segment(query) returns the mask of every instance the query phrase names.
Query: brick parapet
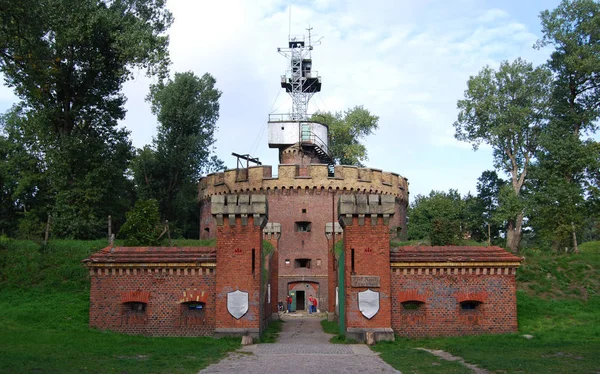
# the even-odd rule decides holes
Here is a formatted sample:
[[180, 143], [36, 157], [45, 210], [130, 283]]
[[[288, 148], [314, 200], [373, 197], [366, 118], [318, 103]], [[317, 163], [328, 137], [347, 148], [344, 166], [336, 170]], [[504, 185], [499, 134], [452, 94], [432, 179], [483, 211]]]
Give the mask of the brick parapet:
[[[374, 226], [378, 224], [378, 217], [382, 217], [384, 225], [389, 225], [389, 218], [395, 214], [395, 198], [390, 195], [385, 195], [370, 194], [366, 195], [343, 195], [339, 197], [338, 210], [340, 224], [345, 227], [353, 224], [353, 218], [358, 217], [357, 224], [361, 226], [365, 225], [365, 217], [371, 217], [370, 223]], [[389, 243], [388, 250], [389, 252]]]
[[353, 166], [341, 165], [335, 166], [334, 177], [329, 177], [329, 166], [324, 164], [311, 164], [306, 165], [284, 164], [278, 166], [278, 175], [273, 177], [272, 166], [257, 166], [246, 169], [234, 169], [223, 172], [210, 174], [199, 181], [198, 201], [204, 201], [215, 195], [245, 193], [278, 194], [286, 190], [310, 189], [329, 189], [341, 191], [370, 193], [395, 196], [404, 202], [408, 202], [408, 183], [407, 179], [395, 173], [387, 172], [378, 169], [360, 168]]

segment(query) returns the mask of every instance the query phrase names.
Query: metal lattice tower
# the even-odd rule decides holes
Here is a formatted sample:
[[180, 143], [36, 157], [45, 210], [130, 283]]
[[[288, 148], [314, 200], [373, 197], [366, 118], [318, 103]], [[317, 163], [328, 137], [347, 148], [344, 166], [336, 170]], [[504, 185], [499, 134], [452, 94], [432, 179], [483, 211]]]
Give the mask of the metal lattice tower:
[[278, 52], [290, 60], [290, 70], [286, 71], [286, 74], [281, 76], [281, 85], [292, 98], [292, 110], [290, 116], [293, 121], [308, 120], [308, 102], [313, 95], [321, 90], [321, 79], [317, 72], [312, 71], [312, 64], [311, 53], [313, 46], [311, 43], [311, 32], [312, 28], [308, 28], [308, 43], [305, 43], [304, 37], [289, 37], [288, 48], [278, 48]]

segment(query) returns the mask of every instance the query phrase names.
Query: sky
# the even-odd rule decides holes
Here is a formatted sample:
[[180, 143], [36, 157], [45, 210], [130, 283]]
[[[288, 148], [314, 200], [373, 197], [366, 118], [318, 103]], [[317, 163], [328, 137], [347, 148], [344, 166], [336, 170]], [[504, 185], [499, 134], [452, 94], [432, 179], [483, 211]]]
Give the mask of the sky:
[[[475, 75], [486, 65], [497, 69], [500, 62], [520, 57], [538, 66], [549, 58], [550, 49], [537, 50], [532, 47], [541, 36], [539, 11], [556, 8], [560, 0], [348, 0], [315, 0], [293, 1], [265, 0], [168, 0], [167, 5], [174, 15], [174, 23], [169, 30], [170, 44], [171, 72], [192, 71], [200, 76], [206, 72], [216, 77], [218, 89], [222, 91], [215, 153], [232, 169], [237, 165], [231, 152], [253, 155], [266, 165], [278, 165], [278, 150], [268, 148], [267, 123], [269, 113], [288, 113], [291, 109], [291, 99], [280, 86], [280, 78], [288, 67], [288, 60], [276, 52], [278, 47], [287, 47], [289, 32], [293, 36], [307, 35], [307, 28], [312, 26], [313, 40], [319, 40], [312, 53], [313, 67], [322, 78], [322, 90], [310, 102], [309, 111], [343, 111], [360, 104], [379, 117], [379, 129], [363, 141], [369, 151], [366, 166], [400, 174], [409, 179], [411, 200], [419, 194], [426, 195], [432, 190], [445, 191], [453, 187], [463, 194], [476, 192], [477, 179], [483, 171], [493, 169], [491, 149], [485, 146], [474, 152], [470, 144], [455, 140], [453, 124], [457, 118], [456, 102], [463, 98], [469, 76]], [[145, 100], [149, 85], [155, 81], [138, 70], [135, 78], [124, 85], [127, 115], [122, 125], [131, 131], [133, 145], [139, 148], [151, 143], [156, 131], [157, 122]], [[0, 90], [0, 112], [4, 112], [17, 100], [8, 87], [2, 86]]]

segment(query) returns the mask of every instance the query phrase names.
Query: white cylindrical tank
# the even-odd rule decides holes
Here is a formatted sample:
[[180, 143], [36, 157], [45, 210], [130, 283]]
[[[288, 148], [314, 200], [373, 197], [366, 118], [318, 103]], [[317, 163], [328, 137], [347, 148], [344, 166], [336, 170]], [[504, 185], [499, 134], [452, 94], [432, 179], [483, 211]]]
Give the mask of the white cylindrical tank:
[[278, 148], [290, 146], [300, 142], [313, 143], [326, 150], [328, 146], [328, 127], [321, 123], [309, 121], [270, 121], [268, 124], [268, 140], [270, 148]]

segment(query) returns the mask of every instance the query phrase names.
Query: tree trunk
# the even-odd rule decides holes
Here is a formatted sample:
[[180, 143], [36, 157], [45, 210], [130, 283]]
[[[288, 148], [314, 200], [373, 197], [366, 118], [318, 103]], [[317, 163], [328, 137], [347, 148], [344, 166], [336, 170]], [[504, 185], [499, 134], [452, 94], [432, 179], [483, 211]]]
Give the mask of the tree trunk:
[[522, 234], [522, 227], [524, 215], [522, 212], [516, 218], [514, 222], [513, 221], [509, 221], [507, 229], [507, 247], [514, 253], [518, 253]]
[[577, 239], [576, 233], [575, 226], [574, 222], [571, 222], [572, 230], [573, 249], [574, 254], [575, 253], [579, 253]]
[[489, 221], [487, 225], [488, 231], [488, 247], [492, 246], [491, 245], [491, 230]]

